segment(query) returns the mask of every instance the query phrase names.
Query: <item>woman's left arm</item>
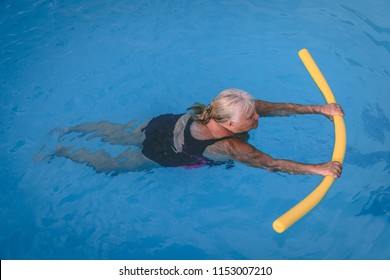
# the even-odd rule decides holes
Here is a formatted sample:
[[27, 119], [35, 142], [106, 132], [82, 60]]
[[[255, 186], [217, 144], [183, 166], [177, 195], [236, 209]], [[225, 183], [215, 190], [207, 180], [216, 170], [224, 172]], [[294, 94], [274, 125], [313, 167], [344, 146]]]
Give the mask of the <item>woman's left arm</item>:
[[323, 105], [304, 105], [289, 103], [275, 103], [259, 100], [255, 100], [255, 105], [257, 113], [261, 116], [288, 116], [294, 114], [321, 114], [331, 119], [336, 115], [344, 116], [344, 112], [339, 104], [335, 103]]

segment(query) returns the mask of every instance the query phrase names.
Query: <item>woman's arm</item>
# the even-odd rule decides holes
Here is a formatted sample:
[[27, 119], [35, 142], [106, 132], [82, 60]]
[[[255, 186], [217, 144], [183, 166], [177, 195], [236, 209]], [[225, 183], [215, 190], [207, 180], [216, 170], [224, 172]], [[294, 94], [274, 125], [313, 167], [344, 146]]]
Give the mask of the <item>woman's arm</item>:
[[257, 113], [261, 116], [286, 116], [294, 114], [321, 114], [331, 119], [332, 119], [333, 115], [339, 115], [343, 116], [344, 114], [343, 110], [339, 105], [335, 103], [323, 105], [304, 105], [288, 103], [276, 103], [268, 102], [260, 100], [255, 100], [255, 105]]
[[341, 163], [333, 161], [320, 164], [307, 164], [281, 159], [275, 159], [268, 155], [260, 151], [251, 145], [238, 139], [232, 138], [217, 143], [207, 148], [208, 153], [220, 156], [226, 156], [233, 160], [243, 163], [249, 166], [255, 167], [275, 172], [284, 172], [292, 174], [315, 174], [325, 176], [329, 175], [336, 178], [340, 177], [342, 169]]

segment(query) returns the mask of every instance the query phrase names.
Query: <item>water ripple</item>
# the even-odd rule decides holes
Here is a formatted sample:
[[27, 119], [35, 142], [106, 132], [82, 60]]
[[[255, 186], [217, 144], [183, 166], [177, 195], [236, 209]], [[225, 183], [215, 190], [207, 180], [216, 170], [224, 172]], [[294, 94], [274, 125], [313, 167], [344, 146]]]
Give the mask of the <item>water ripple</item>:
[[[362, 20], [365, 23], [373, 30], [377, 33], [382, 34], [390, 34], [390, 28], [388, 27], [381, 26], [358, 11], [354, 9], [341, 5], [340, 6], [340, 7], [356, 16]], [[388, 53], [390, 53], [390, 42], [386, 40], [381, 40], [377, 39], [371, 34], [367, 32], [363, 31], [363, 32], [375, 45], [380, 46], [385, 48]]]
[[390, 34], [390, 28], [386, 27], [383, 27], [377, 24], [361, 13], [354, 9], [347, 7], [343, 5], [340, 5], [340, 7], [353, 14], [360, 18], [362, 20], [369, 26], [374, 30], [379, 33], [385, 33]]

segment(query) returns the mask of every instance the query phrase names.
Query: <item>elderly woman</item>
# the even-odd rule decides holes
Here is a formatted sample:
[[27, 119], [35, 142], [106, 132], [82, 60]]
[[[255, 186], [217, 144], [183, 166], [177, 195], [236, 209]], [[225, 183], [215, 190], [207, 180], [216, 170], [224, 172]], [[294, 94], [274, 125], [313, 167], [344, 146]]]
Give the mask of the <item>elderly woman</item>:
[[257, 128], [259, 118], [269, 116], [284, 116], [294, 114], [322, 114], [331, 119], [333, 115], [343, 115], [343, 111], [338, 104], [331, 104], [322, 106], [304, 105], [281, 103], [272, 103], [254, 99], [251, 95], [244, 91], [236, 89], [228, 89], [223, 91], [207, 106], [197, 103], [188, 109], [190, 112], [186, 114], [165, 114], [152, 119], [129, 131], [130, 124], [120, 125], [107, 122], [89, 123], [82, 124], [62, 130], [61, 137], [72, 132], [92, 135], [88, 138], [95, 137], [101, 137], [103, 141], [113, 144], [139, 146], [139, 149], [127, 149], [115, 158], [102, 150], [93, 153], [85, 149], [72, 151], [73, 147], [59, 146], [54, 155], [68, 158], [81, 163], [85, 163], [93, 167], [97, 172], [114, 173], [143, 170], [159, 166], [192, 168], [215, 165], [232, 160], [251, 166], [260, 168], [275, 172], [279, 171], [294, 174], [308, 174], [329, 175], [337, 178], [341, 175], [342, 167], [341, 163], [332, 161], [318, 164], [307, 164], [281, 159], [276, 159], [248, 144], [248, 131]]

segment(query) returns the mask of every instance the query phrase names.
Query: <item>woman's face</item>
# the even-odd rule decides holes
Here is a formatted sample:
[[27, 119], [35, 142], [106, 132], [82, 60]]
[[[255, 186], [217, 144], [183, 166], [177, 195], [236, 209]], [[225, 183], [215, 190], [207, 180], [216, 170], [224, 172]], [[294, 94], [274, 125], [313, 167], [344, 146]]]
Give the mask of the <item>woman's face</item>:
[[245, 132], [249, 131], [258, 127], [258, 123], [259, 115], [254, 108], [253, 111], [248, 115], [244, 113], [238, 113], [239, 115], [234, 118], [233, 119], [229, 129], [234, 133], [238, 133]]

